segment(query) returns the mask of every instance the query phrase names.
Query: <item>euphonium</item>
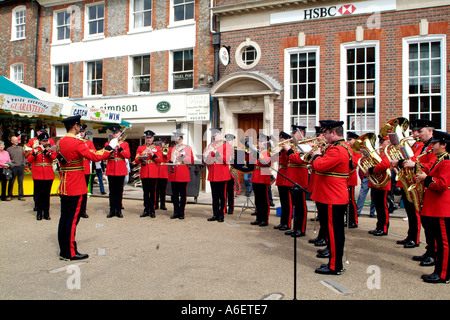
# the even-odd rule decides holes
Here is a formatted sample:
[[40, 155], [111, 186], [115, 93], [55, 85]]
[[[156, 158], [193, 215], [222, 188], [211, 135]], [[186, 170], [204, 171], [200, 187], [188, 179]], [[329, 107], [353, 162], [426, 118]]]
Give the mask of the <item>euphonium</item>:
[[[389, 134], [395, 134], [397, 138], [398, 143], [392, 143], [385, 148], [385, 153], [389, 161], [396, 160], [409, 160], [414, 154], [414, 153], [409, 142], [414, 137], [406, 136], [405, 133], [409, 125], [407, 118], [400, 117], [391, 120], [386, 123], [380, 131], [380, 135], [385, 136]], [[396, 179], [401, 182], [406, 196], [409, 202], [415, 203], [418, 198], [417, 192], [415, 188], [409, 189], [410, 186], [416, 183], [414, 168], [394, 168], [396, 174]]]
[[[356, 152], [361, 152], [362, 156], [358, 162], [358, 166], [363, 172], [367, 172], [369, 168], [374, 167], [379, 164], [382, 160], [378, 152], [374, 147], [377, 136], [373, 133], [367, 133], [360, 136], [355, 142], [352, 149]], [[385, 171], [368, 176], [369, 181], [376, 187], [380, 188], [386, 185], [390, 181], [391, 177], [391, 173], [389, 169], [385, 170]]]

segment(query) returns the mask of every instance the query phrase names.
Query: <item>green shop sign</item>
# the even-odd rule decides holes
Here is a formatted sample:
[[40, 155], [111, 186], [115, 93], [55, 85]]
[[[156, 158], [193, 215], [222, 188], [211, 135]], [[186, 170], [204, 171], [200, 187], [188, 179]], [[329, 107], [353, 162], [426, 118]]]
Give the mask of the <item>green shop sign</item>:
[[171, 107], [170, 103], [166, 101], [160, 101], [156, 106], [157, 111], [161, 113], [165, 113], [169, 111]]

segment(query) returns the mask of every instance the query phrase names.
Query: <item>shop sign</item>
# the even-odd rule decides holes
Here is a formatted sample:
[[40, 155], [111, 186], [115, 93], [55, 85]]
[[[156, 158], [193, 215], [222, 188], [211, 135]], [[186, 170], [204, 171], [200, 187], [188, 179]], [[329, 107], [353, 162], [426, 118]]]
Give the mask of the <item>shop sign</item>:
[[337, 5], [309, 8], [298, 10], [280, 12], [271, 14], [270, 17], [270, 24], [278, 24], [321, 19], [325, 18], [350, 16], [356, 14], [370, 14], [376, 12], [388, 11], [396, 9], [396, 0], [368, 0], [370, 1], [365, 1], [343, 4], [345, 5]]
[[47, 116], [59, 116], [61, 112], [63, 106], [59, 104], [54, 103], [36, 99], [27, 98], [9, 95], [0, 94], [0, 108], [9, 111], [19, 114], [38, 116], [40, 115]]
[[210, 121], [210, 97], [207, 93], [206, 95], [188, 95], [186, 98], [186, 121]]
[[169, 102], [165, 101], [160, 101], [162, 102], [157, 103], [156, 107], [157, 111], [161, 113], [165, 113], [169, 111], [171, 108], [171, 106]]
[[120, 112], [116, 112], [105, 109], [96, 108], [78, 107], [73, 107], [69, 116], [73, 116], [80, 115], [82, 120], [89, 121], [109, 122], [116, 123], [121, 123], [121, 116]]

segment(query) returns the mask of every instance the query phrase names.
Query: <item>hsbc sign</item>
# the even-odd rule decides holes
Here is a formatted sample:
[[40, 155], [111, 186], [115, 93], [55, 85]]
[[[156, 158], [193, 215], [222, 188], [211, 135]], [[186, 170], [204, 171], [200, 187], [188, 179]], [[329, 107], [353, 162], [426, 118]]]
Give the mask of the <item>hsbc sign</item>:
[[270, 14], [270, 25], [276, 24], [289, 23], [300, 21], [337, 17], [344, 17], [359, 14], [370, 14], [376, 12], [387, 11], [396, 9], [396, 0], [371, 0], [369, 1], [362, 1], [340, 5], [335, 5], [310, 8], [276, 13]]

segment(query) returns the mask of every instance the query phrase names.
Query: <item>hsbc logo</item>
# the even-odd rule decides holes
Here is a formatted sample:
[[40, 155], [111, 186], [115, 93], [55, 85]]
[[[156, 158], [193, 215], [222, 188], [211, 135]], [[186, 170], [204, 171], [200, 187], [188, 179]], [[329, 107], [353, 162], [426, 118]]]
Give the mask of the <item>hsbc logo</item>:
[[354, 5], [350, 4], [348, 5], [342, 5], [338, 10], [340, 14], [344, 15], [351, 14], [355, 12], [356, 8]]
[[356, 7], [352, 4], [347, 4], [349, 5], [343, 5], [338, 8], [337, 6], [321, 7], [308, 9], [304, 9], [303, 12], [303, 20], [307, 20], [323, 18], [338, 16], [352, 14], [356, 11]]

